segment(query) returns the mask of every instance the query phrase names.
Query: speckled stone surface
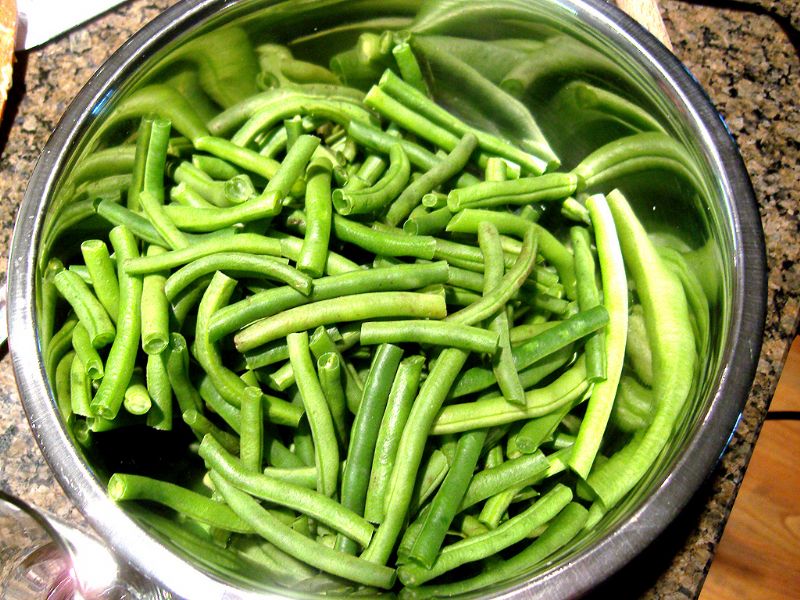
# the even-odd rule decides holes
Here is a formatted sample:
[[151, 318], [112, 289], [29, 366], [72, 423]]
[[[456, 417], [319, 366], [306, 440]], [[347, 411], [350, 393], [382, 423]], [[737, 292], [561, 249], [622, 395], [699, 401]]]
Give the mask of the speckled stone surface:
[[[710, 0], [695, 3], [667, 0], [661, 3], [676, 53], [703, 86], [728, 123], [741, 148], [759, 202], [768, 253], [769, 283], [768, 315], [757, 375], [739, 426], [716, 470], [668, 532], [620, 575], [612, 579], [599, 594], [612, 591], [617, 597], [692, 598], [698, 595], [742, 479], [797, 326], [800, 303], [800, 216], [800, 61], [795, 47], [781, 24], [799, 26], [796, 0], [751, 0], [735, 2], [736, 10], [725, 9], [725, 1]], [[104, 15], [42, 47], [19, 57], [14, 86], [0, 132], [0, 247], [8, 248], [16, 212], [38, 155], [67, 104], [103, 61], [139, 27], [173, 2], [169, 0], [136, 0]], [[81, 518], [54, 480], [31, 435], [17, 395], [9, 357], [5, 355], [0, 363], [0, 488], [65, 518], [79, 522]], [[0, 274], [5, 272], [6, 258], [0, 259]]]

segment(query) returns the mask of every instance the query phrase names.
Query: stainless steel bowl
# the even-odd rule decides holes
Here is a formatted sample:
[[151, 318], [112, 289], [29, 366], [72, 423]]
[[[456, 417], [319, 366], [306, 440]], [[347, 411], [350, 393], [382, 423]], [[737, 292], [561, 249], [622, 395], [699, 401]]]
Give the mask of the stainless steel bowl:
[[[593, 532], [564, 549], [552, 562], [501, 588], [482, 591], [481, 596], [528, 597], [539, 595], [556, 598], [580, 595], [617, 570], [638, 553], [670, 523], [710, 471], [724, 449], [747, 398], [760, 349], [765, 310], [766, 276], [763, 236], [752, 189], [735, 144], [705, 94], [675, 57], [635, 22], [602, 0], [511, 0], [515, 7], [543, 25], [571, 36], [583, 47], [593, 49], [612, 65], [610, 75], [685, 145], [702, 177], [705, 189], [698, 195], [690, 195], [670, 178], [657, 188], [646, 188], [653, 182], [627, 182], [649, 191], [647, 198], [635, 193], [637, 213], [653, 228], [676, 232], [707, 261], [708, 279], [714, 280], [716, 293], [712, 310], [711, 349], [705, 359], [692, 401], [672, 443], [650, 475]], [[162, 14], [133, 37], [104, 64], [71, 104], [44, 150], [30, 182], [15, 229], [9, 269], [10, 344], [20, 393], [35, 437], [63, 488], [100, 534], [119, 555], [150, 578], [184, 598], [245, 598], [255, 593], [208, 570], [144, 528], [106, 496], [101, 470], [90, 464], [64, 428], [44, 370], [37, 326], [38, 259], [47, 215], [53, 211], [64, 176], [87, 149], [88, 141], [119, 100], [165, 66], [188, 41], [231, 22], [251, 32], [283, 39], [292, 32], [319, 32], [340, 24], [372, 19], [379, 27], [404, 26], [418, 2], [318, 0], [185, 0]], [[551, 116], [543, 125], [569, 135], [569, 125]], [[576, 148], [578, 135], [560, 149], [569, 159], [569, 148]], [[607, 128], [591, 132], [608, 137]]]

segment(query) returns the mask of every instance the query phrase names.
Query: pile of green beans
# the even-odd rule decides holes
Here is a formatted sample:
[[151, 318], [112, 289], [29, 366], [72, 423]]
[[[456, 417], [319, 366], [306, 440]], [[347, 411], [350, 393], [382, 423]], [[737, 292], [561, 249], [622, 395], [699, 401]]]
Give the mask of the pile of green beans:
[[[655, 463], [684, 412], [708, 335], [709, 310], [702, 286], [678, 250], [655, 248], [622, 193], [603, 186], [621, 174], [667, 165], [693, 180], [678, 145], [660, 129], [638, 133], [598, 149], [570, 171], [564, 171], [531, 118], [506, 108], [504, 117], [524, 124], [528, 141], [520, 143], [449, 113], [431, 97], [428, 62], [447, 65], [468, 90], [484, 90], [498, 107], [507, 93], [461, 59], [488, 55], [462, 38], [446, 53], [448, 36], [363, 33], [354, 49], [335, 56], [330, 69], [293, 57], [289, 49], [272, 44], [259, 48], [252, 81], [268, 90], [234, 100], [205, 76], [188, 96], [166, 82], [143, 87], [123, 101], [101, 131], [98, 149], [78, 163], [65, 188], [71, 195], [44, 235], [40, 303], [43, 352], [59, 409], [76, 442], [111, 467], [108, 495], [214, 570], [256, 584], [330, 593], [394, 590], [407, 597], [447, 596], [474, 591], [532, 572], [598, 522], [633, 489]], [[130, 439], [186, 451], [149, 462], [134, 459]], [[600, 106], [629, 115], [632, 105], [597, 87]], [[125, 122], [137, 125], [123, 144], [102, 146], [109, 132]], [[517, 57], [520, 40], [497, 51]], [[71, 229], [82, 222], [77, 252]], [[190, 468], [163, 469], [171, 461]]]

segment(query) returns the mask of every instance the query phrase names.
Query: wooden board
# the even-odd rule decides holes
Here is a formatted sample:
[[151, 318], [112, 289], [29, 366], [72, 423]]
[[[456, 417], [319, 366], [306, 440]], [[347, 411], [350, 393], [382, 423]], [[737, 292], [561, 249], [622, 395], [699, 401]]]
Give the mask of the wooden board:
[[668, 48], [672, 50], [672, 45], [659, 8], [658, 0], [616, 0], [616, 5], [626, 12], [646, 28]]

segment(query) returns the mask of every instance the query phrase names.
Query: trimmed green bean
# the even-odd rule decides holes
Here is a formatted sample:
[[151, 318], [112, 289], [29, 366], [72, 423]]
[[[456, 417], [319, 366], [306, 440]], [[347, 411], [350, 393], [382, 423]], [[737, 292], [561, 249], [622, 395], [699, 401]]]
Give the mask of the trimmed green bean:
[[119, 302], [119, 289], [115, 267], [113, 262], [110, 258], [106, 244], [100, 240], [87, 240], [81, 243], [81, 252], [90, 275], [95, 294], [114, 323], [117, 321]]
[[132, 474], [115, 473], [109, 480], [107, 488], [110, 497], [116, 502], [138, 500], [146, 500], [163, 505], [200, 522], [229, 531], [244, 533], [252, 533], [253, 529], [225, 505], [200, 494], [169, 482]]
[[447, 203], [449, 209], [455, 213], [466, 208], [483, 208], [507, 205], [525, 205], [534, 202], [561, 200], [575, 192], [578, 184], [578, 177], [572, 174], [556, 173], [550, 173], [534, 177], [527, 177], [506, 181], [486, 181], [467, 187], [455, 189], [449, 193]]
[[382, 565], [386, 563], [394, 547], [408, 512], [414, 488], [414, 483], [422, 458], [428, 435], [432, 424], [449, 391], [452, 382], [463, 367], [468, 353], [458, 349], [445, 349], [439, 355], [422, 387], [412, 408], [398, 446], [397, 455], [402, 456], [404, 460], [396, 463], [390, 481], [385, 502], [385, 517], [370, 544], [362, 556], [369, 561]]
[[[141, 339], [143, 351], [148, 354], [159, 354], [168, 346], [170, 333], [169, 327], [170, 305], [164, 289], [166, 278], [165, 272], [156, 272], [147, 274], [143, 278], [141, 309]], [[160, 246], [150, 245], [147, 250], [146, 257], [162, 255], [167, 251]]]
[[423, 356], [411, 356], [400, 362], [390, 390], [386, 406], [377, 436], [365, 501], [364, 516], [369, 522], [380, 523], [384, 518], [384, 505], [390, 477], [396, 461], [399, 442], [413, 403], [418, 391], [425, 360]]
[[286, 553], [324, 571], [353, 581], [386, 589], [391, 588], [396, 577], [393, 569], [377, 566], [361, 559], [338, 552], [311, 540], [287, 527], [274, 518], [253, 499], [245, 493], [239, 491], [221, 476], [212, 471], [211, 478], [215, 485], [233, 511], [251, 525], [259, 535]]
[[[591, 250], [588, 230], [581, 227], [571, 227], [570, 232], [575, 264], [576, 282], [576, 290], [579, 309], [584, 311], [600, 304], [600, 294], [597, 286], [595, 265]], [[596, 332], [587, 339], [585, 345], [587, 376], [590, 382], [595, 383], [606, 379], [608, 370], [606, 347], [606, 332]]]
[[250, 276], [275, 280], [289, 285], [293, 289], [306, 296], [312, 291], [312, 279], [307, 275], [273, 257], [254, 255], [242, 252], [218, 252], [194, 260], [173, 273], [165, 282], [164, 291], [168, 300], [172, 302], [188, 287], [200, 278], [218, 271], [238, 275]]
[[166, 365], [167, 353], [148, 355], [145, 371], [146, 388], [152, 404], [147, 417], [147, 425], [158, 430], [168, 431], [172, 429], [173, 412], [172, 407], [172, 390]]
[[222, 252], [238, 252], [264, 255], [281, 256], [281, 245], [279, 240], [251, 233], [242, 233], [234, 236], [210, 239], [197, 243], [183, 249], [169, 251], [158, 256], [133, 258], [122, 265], [127, 275], [142, 275], [174, 268], [188, 263], [203, 257]]
[[380, 317], [411, 317], [441, 319], [447, 314], [444, 299], [435, 295], [409, 292], [376, 292], [361, 294], [354, 298], [347, 296], [320, 301], [286, 310], [249, 325], [234, 336], [234, 340], [237, 350], [244, 352], [294, 332], [307, 330], [333, 322], [354, 321]]
[[585, 480], [588, 476], [600, 447], [614, 403], [623, 366], [628, 325], [628, 289], [626, 272], [619, 240], [612, 215], [605, 198], [601, 195], [594, 195], [586, 201], [594, 229], [603, 286], [603, 303], [609, 315], [609, 322], [606, 328], [607, 377], [603, 380], [594, 384], [569, 462], [570, 468]]
[[331, 413], [312, 362], [308, 342], [308, 333], [304, 331], [296, 333], [290, 333], [287, 337], [289, 356], [305, 411], [306, 417], [311, 429], [315, 448], [315, 461], [319, 476], [318, 491], [324, 495], [331, 496], [336, 492], [339, 472], [339, 450]]
[[117, 275], [120, 292], [120, 307], [118, 313], [117, 333], [106, 360], [105, 374], [91, 404], [94, 413], [106, 419], [114, 419], [123, 401], [124, 393], [132, 376], [141, 333], [141, 320], [140, 309], [142, 293], [142, 280], [127, 273], [123, 267], [124, 262], [138, 256], [137, 244], [132, 232], [123, 226], [117, 226], [110, 232], [109, 237], [117, 258]]
[[70, 400], [71, 412], [76, 415], [87, 417], [92, 417], [94, 414], [91, 408], [91, 393], [92, 389], [91, 382], [86, 372], [86, 368], [80, 358], [76, 353], [71, 363], [70, 374]]
[[[395, 378], [403, 353], [402, 349], [391, 344], [382, 344], [375, 353], [365, 385], [363, 395], [351, 429], [351, 434], [343, 476], [340, 497], [342, 505], [360, 514], [364, 513], [371, 468], [381, 423], [387, 406], [392, 384]], [[352, 541], [340, 536], [337, 540], [337, 549], [353, 554], [356, 550]]]
[[422, 201], [423, 196], [443, 184], [463, 170], [473, 152], [477, 146], [477, 139], [472, 133], [467, 133], [460, 139], [458, 143], [446, 157], [410, 184], [391, 205], [386, 216], [386, 221], [391, 225], [397, 225], [408, 216], [412, 209]]
[[247, 387], [241, 400], [240, 415], [240, 457], [243, 469], [252, 473], [261, 473], [264, 451], [264, 425], [262, 395], [261, 389], [256, 387]]
[[345, 394], [342, 382], [342, 372], [340, 354], [333, 352], [326, 352], [317, 359], [317, 372], [322, 390], [329, 407], [339, 445], [342, 450], [348, 448], [349, 432], [347, 426], [347, 408]]
[[300, 254], [297, 260], [297, 269], [315, 278], [322, 276], [328, 256], [328, 250], [330, 239], [332, 216], [331, 183], [332, 166], [329, 160], [323, 158], [312, 161], [306, 172], [307, 186], [305, 200], [305, 206], [307, 218], [307, 225]]
[[428, 569], [411, 564], [401, 566], [398, 570], [398, 577], [405, 586], [416, 586], [466, 563], [473, 562], [494, 554], [524, 539], [530, 531], [554, 518], [572, 499], [572, 491], [562, 484], [557, 484], [527, 509], [488, 533], [459, 541], [443, 548], [432, 567]]
[[279, 479], [266, 473], [276, 473], [282, 469], [266, 469], [263, 474], [248, 473], [239, 461], [229, 453], [213, 438], [205, 437], [200, 446], [200, 455], [213, 470], [237, 488], [272, 504], [289, 508], [305, 514], [334, 529], [350, 535], [363, 546], [371, 539], [374, 529], [367, 521], [329, 497], [306, 487], [285, 479]]
[[540, 480], [542, 474], [546, 472], [549, 464], [547, 459], [541, 451], [525, 454], [493, 466], [488, 466], [474, 475], [460, 503], [459, 511], [463, 511], [510, 488], [524, 487]]
[[427, 94], [427, 87], [419, 65], [409, 44], [405, 42], [401, 42], [394, 46], [392, 53], [397, 63], [402, 79], [408, 84], [423, 94]]
[[72, 331], [72, 346], [75, 351], [76, 355], [82, 363], [90, 380], [97, 380], [102, 378], [104, 374], [104, 368], [102, 360], [99, 354], [93, 345], [86, 329], [80, 321]]
[[[497, 334], [499, 350], [492, 358], [492, 369], [500, 389], [505, 399], [514, 404], [524, 404], [524, 390], [513, 358], [510, 341], [508, 315], [504, 304], [488, 322], [488, 330]], [[478, 227], [478, 237], [479, 245], [483, 253], [485, 264], [483, 282], [483, 294], [489, 294], [502, 283], [504, 272], [503, 254], [498, 232], [496, 227], [490, 223], [484, 223]]]
[[465, 350], [493, 355], [498, 347], [498, 334], [481, 328], [438, 321], [405, 320], [403, 321], [390, 321], [364, 322], [361, 326], [360, 343], [366, 345], [380, 344], [413, 343], [435, 345], [458, 348]]
[[551, 412], [581, 396], [587, 389], [589, 385], [585, 378], [585, 367], [582, 357], [568, 370], [552, 383], [542, 388], [533, 389], [526, 392], [525, 405], [521, 406], [508, 403], [500, 396], [491, 396], [472, 402], [448, 405], [437, 416], [430, 432], [434, 436], [505, 424], [540, 416]]
[[354, 215], [374, 213], [384, 208], [397, 198], [408, 182], [410, 174], [410, 163], [401, 145], [396, 143], [390, 149], [389, 154], [390, 164], [388, 169], [381, 178], [371, 186], [359, 189], [345, 188], [334, 190], [332, 197], [333, 206], [340, 215]]
[[130, 381], [124, 393], [123, 406], [129, 414], [137, 416], [146, 415], [152, 406], [152, 401], [146, 388], [144, 375], [141, 370], [137, 367], [134, 371]]
[[486, 429], [463, 434], [459, 439], [452, 464], [441, 486], [434, 497], [417, 536], [406, 557], [400, 556], [408, 562], [417, 563], [427, 569], [432, 568], [439, 554], [441, 546], [470, 482], [486, 437]]
[[56, 274], [53, 280], [55, 285], [59, 292], [72, 307], [81, 323], [85, 327], [94, 348], [101, 348], [113, 341], [115, 337], [115, 327], [104, 307], [82, 279], [75, 273], [65, 269]]

